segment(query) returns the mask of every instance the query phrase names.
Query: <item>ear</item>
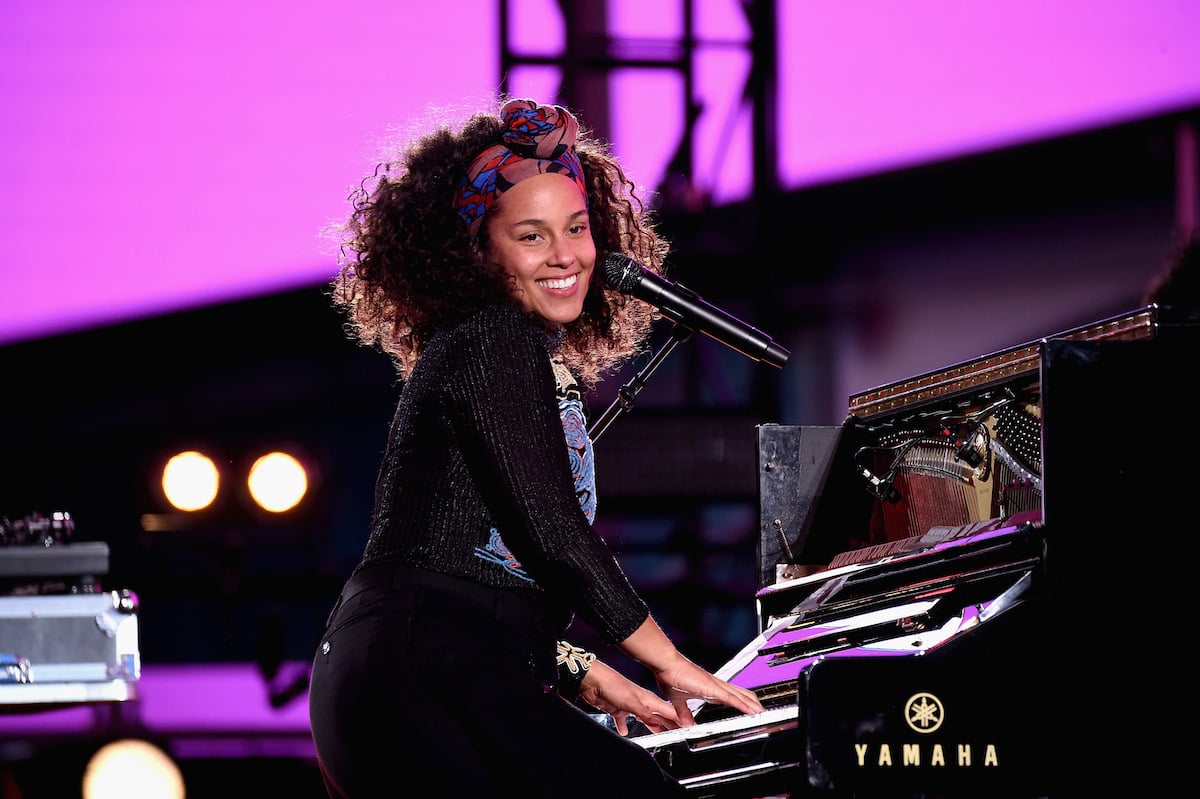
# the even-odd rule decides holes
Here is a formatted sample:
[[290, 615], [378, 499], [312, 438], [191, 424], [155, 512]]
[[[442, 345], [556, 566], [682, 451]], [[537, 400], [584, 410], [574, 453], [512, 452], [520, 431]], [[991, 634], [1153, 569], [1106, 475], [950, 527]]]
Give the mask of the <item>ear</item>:
[[470, 247], [470, 253], [472, 260], [475, 265], [482, 265], [486, 260], [484, 246], [477, 238], [472, 240]]

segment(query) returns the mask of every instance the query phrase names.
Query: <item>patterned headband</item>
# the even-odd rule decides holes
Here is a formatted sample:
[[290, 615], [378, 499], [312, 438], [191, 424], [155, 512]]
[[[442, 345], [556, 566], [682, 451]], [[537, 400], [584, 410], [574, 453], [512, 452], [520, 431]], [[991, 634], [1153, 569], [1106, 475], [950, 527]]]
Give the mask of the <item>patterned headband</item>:
[[500, 114], [503, 130], [503, 143], [484, 150], [470, 165], [467, 176], [459, 186], [454, 203], [457, 211], [466, 222], [472, 236], [477, 235], [483, 216], [494, 204], [501, 194], [523, 179], [544, 173], [558, 173], [573, 179], [586, 199], [587, 195], [582, 166], [575, 149], [579, 126], [577, 119], [565, 108], [555, 105], [540, 105], [531, 100], [510, 100], [501, 107]]

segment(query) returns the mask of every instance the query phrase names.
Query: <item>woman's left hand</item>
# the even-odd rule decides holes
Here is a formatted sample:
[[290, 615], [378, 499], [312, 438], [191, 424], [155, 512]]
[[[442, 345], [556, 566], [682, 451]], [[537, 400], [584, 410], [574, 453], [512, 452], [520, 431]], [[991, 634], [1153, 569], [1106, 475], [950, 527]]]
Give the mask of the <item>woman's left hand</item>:
[[681, 724], [675, 707], [656, 693], [640, 686], [603, 662], [596, 659], [591, 665], [583, 679], [580, 688], [580, 697], [589, 704], [612, 717], [617, 731], [622, 736], [628, 735], [628, 716], [633, 715], [653, 733], [678, 728]]

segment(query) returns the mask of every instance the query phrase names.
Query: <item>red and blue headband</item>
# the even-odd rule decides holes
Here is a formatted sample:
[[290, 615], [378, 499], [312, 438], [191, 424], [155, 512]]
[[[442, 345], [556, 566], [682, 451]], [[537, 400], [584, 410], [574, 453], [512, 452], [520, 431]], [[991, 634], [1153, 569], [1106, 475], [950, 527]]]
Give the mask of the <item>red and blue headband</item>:
[[476, 235], [485, 214], [494, 204], [500, 195], [525, 178], [544, 173], [562, 174], [572, 179], [586, 198], [587, 194], [582, 165], [575, 150], [579, 127], [577, 119], [565, 108], [555, 105], [540, 105], [531, 100], [510, 100], [501, 107], [500, 114], [503, 130], [503, 143], [485, 149], [470, 165], [466, 179], [461, 183], [455, 197], [455, 207], [466, 223], [472, 236]]

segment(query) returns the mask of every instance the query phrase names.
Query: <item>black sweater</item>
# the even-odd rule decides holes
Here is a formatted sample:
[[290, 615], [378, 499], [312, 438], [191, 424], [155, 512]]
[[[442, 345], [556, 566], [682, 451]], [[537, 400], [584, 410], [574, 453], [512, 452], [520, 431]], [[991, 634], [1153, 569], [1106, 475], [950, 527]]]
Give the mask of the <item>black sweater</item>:
[[[372, 527], [362, 564], [384, 559], [434, 570], [506, 590], [540, 594], [566, 614], [578, 614], [608, 643], [617, 643], [635, 631], [648, 616], [648, 608], [630, 584], [605, 543], [592, 528], [578, 495], [563, 422], [548, 333], [516, 309], [495, 305], [434, 336], [407, 378], [399, 399], [378, 478]], [[590, 460], [590, 441], [584, 451]]]

